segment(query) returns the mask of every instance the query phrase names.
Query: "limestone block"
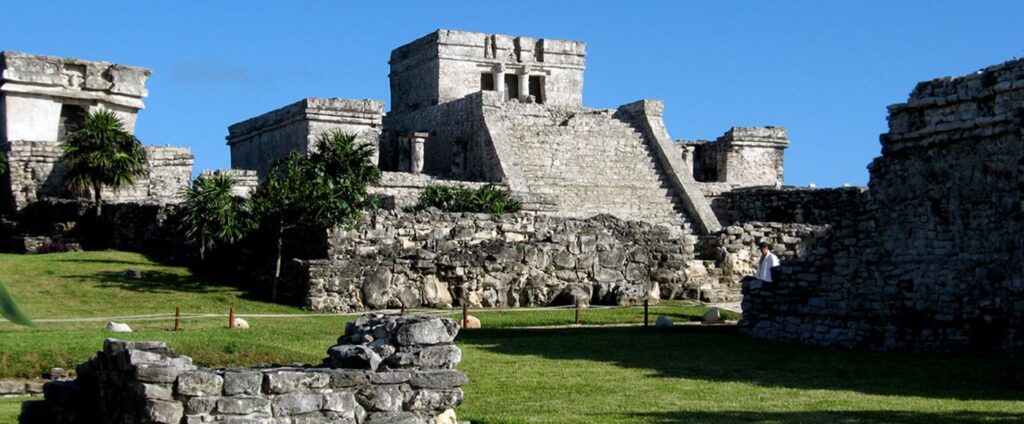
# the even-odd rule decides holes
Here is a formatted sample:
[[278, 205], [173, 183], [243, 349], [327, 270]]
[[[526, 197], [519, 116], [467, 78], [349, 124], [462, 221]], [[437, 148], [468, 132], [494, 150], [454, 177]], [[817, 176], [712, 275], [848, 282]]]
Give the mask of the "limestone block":
[[223, 385], [224, 394], [228, 396], [241, 395], [259, 395], [264, 375], [260, 372], [255, 370], [236, 369], [238, 370], [225, 370], [223, 377], [224, 382]]
[[222, 377], [215, 372], [199, 370], [182, 373], [177, 380], [176, 392], [181, 395], [190, 396], [213, 396], [220, 395], [222, 391], [224, 381]]
[[274, 417], [280, 417], [300, 414], [312, 412], [320, 410], [324, 400], [324, 396], [319, 394], [301, 393], [286, 393], [274, 397], [272, 403]]

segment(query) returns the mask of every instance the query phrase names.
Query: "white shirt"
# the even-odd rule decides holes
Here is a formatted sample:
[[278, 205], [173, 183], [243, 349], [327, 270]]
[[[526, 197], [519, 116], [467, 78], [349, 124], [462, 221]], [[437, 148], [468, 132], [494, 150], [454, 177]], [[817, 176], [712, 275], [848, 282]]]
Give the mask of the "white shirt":
[[779, 266], [780, 264], [778, 257], [769, 251], [766, 255], [763, 256], [759, 262], [755, 277], [756, 278], [768, 282], [773, 282], [770, 270], [773, 267]]

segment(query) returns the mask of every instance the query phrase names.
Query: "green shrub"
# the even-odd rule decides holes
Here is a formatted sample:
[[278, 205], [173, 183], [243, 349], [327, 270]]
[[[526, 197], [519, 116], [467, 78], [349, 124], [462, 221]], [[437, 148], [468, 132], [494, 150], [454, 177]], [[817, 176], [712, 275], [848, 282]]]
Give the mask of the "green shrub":
[[518, 212], [521, 208], [521, 204], [512, 198], [510, 192], [491, 185], [487, 185], [475, 190], [459, 187], [452, 187], [441, 185], [430, 185], [421, 192], [417, 204], [403, 209], [408, 212], [414, 212], [423, 210], [430, 207], [435, 207], [446, 212], [465, 212], [498, 214]]

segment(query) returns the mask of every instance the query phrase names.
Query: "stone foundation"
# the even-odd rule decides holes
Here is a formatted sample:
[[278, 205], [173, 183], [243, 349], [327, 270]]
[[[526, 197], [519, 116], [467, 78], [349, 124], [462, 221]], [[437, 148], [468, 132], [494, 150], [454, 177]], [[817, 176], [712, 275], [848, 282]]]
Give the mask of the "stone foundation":
[[325, 363], [319, 366], [212, 369], [195, 367], [189, 357], [177, 354], [163, 343], [106, 339], [102, 351], [78, 367], [76, 380], [52, 382], [45, 386], [45, 400], [25, 402], [20, 423], [204, 423], [208, 422], [287, 423], [337, 422], [342, 423], [392, 423], [455, 424], [454, 408], [463, 401], [462, 386], [468, 382], [466, 375], [453, 369], [461, 358], [461, 351], [451, 343], [458, 331], [458, 324], [449, 319], [420, 316], [390, 316], [376, 315], [361, 318], [349, 324], [338, 345], [331, 347]]

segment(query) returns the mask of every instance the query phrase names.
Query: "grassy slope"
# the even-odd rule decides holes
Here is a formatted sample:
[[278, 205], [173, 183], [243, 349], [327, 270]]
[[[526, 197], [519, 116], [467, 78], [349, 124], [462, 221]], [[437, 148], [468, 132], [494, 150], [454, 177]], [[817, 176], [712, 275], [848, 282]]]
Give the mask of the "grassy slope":
[[[459, 409], [460, 418], [489, 423], [532, 422], [1024, 422], [1024, 387], [1020, 384], [1021, 364], [1010, 360], [933, 357], [836, 351], [765, 343], [720, 330], [696, 327], [667, 330], [632, 328], [517, 330], [511, 326], [565, 324], [573, 320], [573, 310], [478, 312], [486, 329], [462, 332], [457, 341], [465, 352], [460, 368], [470, 376], [465, 402]], [[239, 290], [199, 283], [183, 269], [156, 265], [137, 255], [120, 252], [92, 252], [35, 256], [0, 255], [0, 274], [25, 310], [34, 317], [102, 316], [168, 312], [177, 304], [186, 311], [222, 313], [232, 304], [242, 312], [302, 313], [294, 308], [243, 299]], [[304, 317], [280, 319], [251, 318], [252, 330], [227, 331], [221, 319], [188, 320], [183, 332], [169, 332], [170, 321], [131, 322], [136, 331], [121, 338], [161, 340], [204, 365], [219, 366], [264, 363], [318, 362], [352, 316]], [[52, 366], [69, 366], [84, 361], [111, 334], [102, 330], [102, 322], [84, 323], [47, 323], [31, 330], [0, 322], [0, 377], [35, 376]], [[583, 310], [584, 323], [642, 322], [641, 308], [610, 310]], [[680, 321], [698, 318], [703, 309], [676, 305], [651, 311]], [[153, 271], [159, 282], [119, 279], [118, 274], [128, 268]], [[0, 399], [0, 423], [11, 422], [18, 409], [16, 400]]]

